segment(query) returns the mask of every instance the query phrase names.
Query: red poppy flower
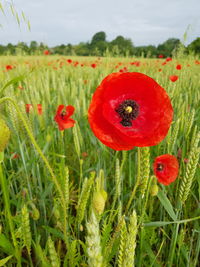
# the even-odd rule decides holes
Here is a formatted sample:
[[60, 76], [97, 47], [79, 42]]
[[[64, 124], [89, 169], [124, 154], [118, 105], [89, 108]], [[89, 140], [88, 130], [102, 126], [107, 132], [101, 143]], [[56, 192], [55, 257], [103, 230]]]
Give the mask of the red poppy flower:
[[27, 104], [25, 105], [26, 109], [26, 113], [30, 113], [30, 109], [32, 108], [32, 104]]
[[40, 114], [41, 116], [43, 112], [42, 109], [42, 104], [37, 104], [37, 108], [39, 116]]
[[17, 159], [21, 156], [20, 155], [16, 153], [12, 153], [12, 159]]
[[156, 158], [153, 165], [154, 170], [154, 174], [155, 174], [159, 182], [165, 185], [168, 185], [173, 182], [177, 178], [179, 169], [179, 164], [177, 159], [175, 156], [167, 154], [162, 155], [157, 157]]
[[43, 54], [46, 55], [50, 55], [50, 51], [48, 50], [44, 50]]
[[94, 63], [92, 63], [91, 66], [92, 68], [96, 68], [97, 65]]
[[8, 71], [13, 69], [14, 67], [11, 65], [6, 65], [6, 70]]
[[165, 55], [162, 54], [158, 55], [158, 58], [164, 58], [164, 56]]
[[170, 100], [164, 89], [151, 78], [144, 74], [135, 72], [121, 73], [112, 73], [105, 78], [96, 90], [93, 96], [88, 113], [88, 117], [91, 128], [97, 138], [104, 144], [116, 150], [129, 150], [138, 145], [139, 147], [156, 145], [164, 139], [172, 122], [173, 110]]
[[181, 64], [178, 64], [176, 67], [177, 70], [181, 70], [182, 67]]
[[[37, 110], [39, 115], [42, 115], [43, 111], [42, 110], [42, 105], [41, 104], [37, 104]], [[30, 113], [30, 111], [33, 107], [33, 105], [31, 104], [26, 104], [26, 112], [29, 113]]]
[[169, 77], [172, 82], [176, 82], [177, 81], [179, 77], [176, 75], [172, 75]]
[[59, 105], [57, 109], [56, 115], [55, 115], [54, 119], [58, 125], [59, 126], [59, 130], [61, 131], [65, 129], [70, 128], [74, 126], [75, 122], [74, 120], [70, 118], [73, 114], [75, 109], [73, 106], [69, 105], [70, 106]]
[[173, 58], [170, 57], [166, 58], [167, 63], [168, 62], [173, 60], [171, 59]]

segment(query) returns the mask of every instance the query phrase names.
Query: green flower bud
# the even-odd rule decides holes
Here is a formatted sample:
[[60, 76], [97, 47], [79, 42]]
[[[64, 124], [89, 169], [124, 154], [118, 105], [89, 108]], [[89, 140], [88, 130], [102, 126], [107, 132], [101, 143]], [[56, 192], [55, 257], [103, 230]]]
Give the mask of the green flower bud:
[[157, 184], [155, 184], [151, 186], [150, 191], [151, 196], [156, 196], [158, 194], [159, 186], [158, 188]]
[[35, 207], [32, 211], [31, 215], [32, 215], [33, 220], [38, 220], [40, 216], [40, 213], [38, 209], [36, 208]]
[[98, 214], [101, 215], [103, 212], [105, 207], [105, 203], [107, 198], [107, 194], [106, 191], [102, 190], [95, 192], [93, 196], [93, 200], [92, 203], [93, 207]]

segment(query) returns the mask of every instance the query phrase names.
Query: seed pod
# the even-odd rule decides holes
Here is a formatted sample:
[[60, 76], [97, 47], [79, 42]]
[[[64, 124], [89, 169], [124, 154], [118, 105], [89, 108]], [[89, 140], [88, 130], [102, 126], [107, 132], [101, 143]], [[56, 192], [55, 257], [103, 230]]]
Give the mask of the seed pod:
[[8, 143], [10, 136], [10, 130], [3, 119], [0, 118], [0, 152], [3, 152], [5, 148]]

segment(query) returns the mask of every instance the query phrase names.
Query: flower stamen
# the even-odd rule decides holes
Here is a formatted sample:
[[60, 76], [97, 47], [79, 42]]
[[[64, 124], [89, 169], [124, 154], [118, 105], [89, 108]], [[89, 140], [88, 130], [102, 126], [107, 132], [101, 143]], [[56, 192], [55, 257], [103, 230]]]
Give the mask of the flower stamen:
[[164, 169], [164, 165], [160, 163], [158, 163], [157, 166], [156, 170], [158, 171], [162, 171]]
[[138, 117], [139, 113], [139, 105], [133, 100], [126, 100], [124, 101], [114, 110], [118, 113], [122, 120], [120, 123], [125, 127], [131, 127], [132, 125], [132, 120], [134, 120]]
[[132, 108], [131, 106], [127, 106], [125, 109], [125, 110], [127, 113], [131, 113], [133, 109]]

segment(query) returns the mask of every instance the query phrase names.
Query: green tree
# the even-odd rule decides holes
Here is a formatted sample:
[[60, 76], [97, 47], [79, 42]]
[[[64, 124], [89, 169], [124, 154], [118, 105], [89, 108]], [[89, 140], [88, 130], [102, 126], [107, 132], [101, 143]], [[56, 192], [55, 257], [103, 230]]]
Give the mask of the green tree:
[[200, 54], [200, 37], [196, 38], [193, 42], [192, 41], [188, 47], [188, 51], [190, 52], [194, 52], [196, 54]]
[[134, 50], [132, 41], [130, 40], [132, 39], [125, 38], [122, 36], [117, 36], [114, 40], [110, 42], [110, 45], [111, 53], [113, 49], [115, 51], [117, 47], [120, 55], [124, 55], [124, 56], [128, 54], [131, 55], [133, 55], [133, 50]]
[[91, 45], [95, 45], [97, 43], [101, 41], [106, 42], [106, 33], [102, 31], [101, 31], [99, 32], [98, 32], [95, 34], [94, 35], [92, 38], [91, 43]]
[[167, 40], [163, 43], [159, 45], [158, 44], [157, 50], [158, 54], [162, 54], [169, 57], [172, 56], [172, 52], [179, 47], [180, 41], [179, 39], [175, 38], [171, 38]]
[[35, 41], [31, 41], [30, 44], [29, 51], [30, 49], [30, 54], [34, 54], [38, 48], [38, 43]]
[[74, 52], [75, 50], [76, 55], [84, 56], [88, 56], [90, 53], [90, 48], [89, 43], [84, 43], [82, 42], [80, 43], [74, 47]]

